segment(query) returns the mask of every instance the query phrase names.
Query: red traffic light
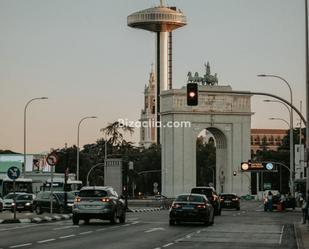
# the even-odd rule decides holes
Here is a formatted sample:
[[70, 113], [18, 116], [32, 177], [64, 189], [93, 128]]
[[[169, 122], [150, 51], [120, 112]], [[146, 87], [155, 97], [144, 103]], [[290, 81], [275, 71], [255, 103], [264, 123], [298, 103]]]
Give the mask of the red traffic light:
[[188, 83], [187, 86], [187, 105], [190, 106], [194, 106], [198, 105], [198, 84], [196, 83]]

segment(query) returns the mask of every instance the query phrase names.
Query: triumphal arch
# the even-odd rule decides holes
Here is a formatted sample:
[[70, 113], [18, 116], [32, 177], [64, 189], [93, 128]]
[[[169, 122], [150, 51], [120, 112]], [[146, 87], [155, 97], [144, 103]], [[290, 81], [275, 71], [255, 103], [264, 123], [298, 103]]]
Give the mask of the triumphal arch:
[[[251, 95], [246, 95], [234, 94], [230, 85], [218, 85], [216, 74], [211, 82], [207, 82], [206, 78], [199, 77], [197, 72], [193, 77], [191, 73], [188, 76], [188, 81], [194, 82], [195, 80], [199, 85], [199, 98], [197, 106], [187, 106], [186, 87], [164, 91], [161, 94], [161, 119], [162, 123], [161, 134], [162, 156], [162, 194], [170, 197], [174, 197], [178, 194], [186, 192], [190, 192], [191, 188], [196, 186], [196, 143], [198, 134], [206, 128], [215, 138], [216, 148], [216, 165], [215, 169], [216, 183], [216, 189], [220, 192], [233, 192], [239, 195], [249, 194], [250, 188], [250, 174], [240, 172], [240, 165], [242, 161], [246, 161], [251, 158], [250, 153], [251, 105]], [[227, 93], [212, 93], [212, 91], [223, 91]]]

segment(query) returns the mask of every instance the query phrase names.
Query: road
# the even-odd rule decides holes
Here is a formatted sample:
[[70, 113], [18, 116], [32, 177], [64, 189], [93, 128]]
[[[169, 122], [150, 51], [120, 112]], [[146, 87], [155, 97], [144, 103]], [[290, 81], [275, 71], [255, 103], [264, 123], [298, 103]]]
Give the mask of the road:
[[301, 213], [291, 211], [282, 213], [274, 212], [263, 212], [262, 206], [257, 202], [242, 202], [240, 211], [232, 210], [224, 210], [221, 216], [216, 216], [214, 226], [205, 226], [202, 224], [182, 224], [174, 226], [168, 226], [168, 210], [154, 212], [132, 213], [127, 213], [127, 220], [126, 224], [118, 224], [112, 225], [107, 222], [103, 222], [99, 220], [93, 220], [89, 225], [85, 225], [82, 221], [79, 226], [74, 226], [70, 220], [38, 224], [4, 224], [0, 225], [0, 248], [23, 248], [62, 249], [66, 248], [75, 249], [131, 249], [196, 248], [227, 249], [259, 248], [263, 249], [274, 248], [280, 248], [291, 249], [297, 248], [295, 239], [293, 223], [301, 221]]

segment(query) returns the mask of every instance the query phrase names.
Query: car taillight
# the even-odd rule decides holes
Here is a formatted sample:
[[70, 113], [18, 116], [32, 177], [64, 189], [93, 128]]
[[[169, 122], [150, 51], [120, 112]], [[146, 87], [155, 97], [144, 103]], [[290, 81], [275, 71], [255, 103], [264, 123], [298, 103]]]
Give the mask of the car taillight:
[[108, 198], [101, 198], [101, 201], [104, 202], [109, 202], [111, 200]]
[[80, 197], [76, 197], [75, 200], [75, 202], [80, 202], [81, 200], [81, 198]]
[[176, 209], [181, 207], [181, 205], [177, 203], [173, 203], [172, 208]]
[[206, 207], [206, 205], [204, 204], [200, 204], [196, 206], [198, 209], [205, 209]]

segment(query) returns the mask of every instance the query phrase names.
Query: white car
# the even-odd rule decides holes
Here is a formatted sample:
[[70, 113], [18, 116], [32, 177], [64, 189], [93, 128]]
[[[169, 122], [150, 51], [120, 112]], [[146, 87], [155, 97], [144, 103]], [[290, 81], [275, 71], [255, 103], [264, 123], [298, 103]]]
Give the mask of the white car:
[[[14, 201], [14, 193], [12, 192], [3, 197], [3, 210], [11, 210], [12, 206], [12, 204]], [[15, 195], [18, 196], [20, 194], [27, 194], [24, 192], [15, 192]]]

